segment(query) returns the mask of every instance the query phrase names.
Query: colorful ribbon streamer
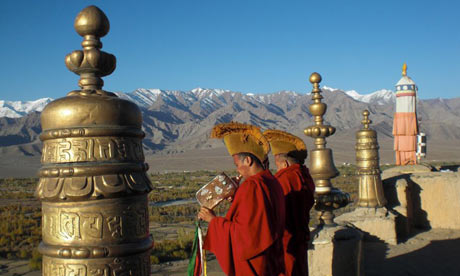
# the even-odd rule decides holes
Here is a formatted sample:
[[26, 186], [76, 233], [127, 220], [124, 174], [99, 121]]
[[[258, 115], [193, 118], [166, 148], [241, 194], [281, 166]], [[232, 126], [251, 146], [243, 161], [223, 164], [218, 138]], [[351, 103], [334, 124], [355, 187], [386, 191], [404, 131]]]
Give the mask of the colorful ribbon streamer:
[[198, 221], [194, 224], [196, 224], [195, 235], [192, 247], [192, 254], [189, 263], [187, 273], [188, 276], [207, 276], [206, 267], [206, 257], [205, 250], [203, 250], [203, 237], [201, 228]]

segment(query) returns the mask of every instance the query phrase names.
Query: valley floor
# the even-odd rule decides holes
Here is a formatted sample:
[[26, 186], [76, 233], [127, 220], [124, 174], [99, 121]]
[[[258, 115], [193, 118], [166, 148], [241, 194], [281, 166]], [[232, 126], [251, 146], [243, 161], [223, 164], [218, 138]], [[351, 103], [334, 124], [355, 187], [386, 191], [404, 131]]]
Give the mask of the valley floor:
[[[234, 166], [232, 160], [229, 156], [227, 150], [223, 147], [218, 148], [202, 149], [191, 149], [180, 153], [168, 154], [162, 152], [155, 154], [146, 155], [146, 160], [150, 168], [148, 173], [182, 172], [186, 171], [209, 170], [234, 170]], [[21, 178], [28, 177], [36, 177], [41, 165], [40, 160], [40, 156], [26, 156], [15, 153], [0, 154], [0, 178], [15, 177]], [[330, 147], [333, 151], [334, 162], [336, 166], [348, 163], [354, 164], [356, 159], [355, 144], [355, 138], [342, 135], [334, 135], [327, 140], [327, 147]], [[435, 141], [433, 140], [428, 142], [428, 148], [427, 159], [422, 160], [422, 162], [438, 161], [460, 161], [460, 143], [457, 141]], [[393, 140], [387, 137], [383, 137], [379, 139], [379, 156], [381, 165], [390, 164], [394, 164], [395, 160], [393, 148]], [[312, 139], [305, 139], [308, 149], [313, 149], [314, 147]], [[310, 161], [307, 159], [306, 164]], [[274, 164], [272, 159], [271, 163]]]

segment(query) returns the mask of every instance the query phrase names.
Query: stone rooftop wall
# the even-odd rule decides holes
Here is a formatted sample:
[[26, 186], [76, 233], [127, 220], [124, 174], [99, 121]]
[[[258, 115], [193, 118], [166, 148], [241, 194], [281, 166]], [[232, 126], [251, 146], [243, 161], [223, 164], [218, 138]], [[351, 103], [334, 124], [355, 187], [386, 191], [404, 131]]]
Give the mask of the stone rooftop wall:
[[388, 207], [393, 209], [401, 215], [403, 222], [400, 226], [399, 231], [409, 232], [412, 227], [434, 228], [455, 229], [460, 229], [460, 172], [450, 171], [445, 172], [435, 171], [432, 168], [419, 165], [414, 166], [407, 166], [397, 167], [387, 170], [382, 173], [382, 179], [386, 197], [388, 201]]

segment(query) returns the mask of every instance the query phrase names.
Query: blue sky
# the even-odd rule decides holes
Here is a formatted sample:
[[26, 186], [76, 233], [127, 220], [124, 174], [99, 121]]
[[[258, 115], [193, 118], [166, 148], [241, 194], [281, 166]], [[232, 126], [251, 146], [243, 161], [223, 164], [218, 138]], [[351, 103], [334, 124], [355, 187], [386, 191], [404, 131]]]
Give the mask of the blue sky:
[[401, 76], [401, 67], [404, 61], [408, 63], [408, 73], [418, 85], [420, 98], [451, 98], [460, 96], [460, 1], [268, 1], [193, 0], [117, 1], [40, 1], [2, 0], [1, 4], [0, 31], [2, 37], [0, 45], [0, 100], [32, 100], [43, 97], [58, 98], [77, 88], [78, 76], [67, 70], [64, 64], [65, 55], [80, 48], [82, 38], [73, 30], [73, 20], [80, 10], [93, 3], [105, 12], [111, 22], [111, 31], [103, 39], [103, 50], [117, 56], [117, 68], [111, 76], [105, 78], [104, 90], [130, 92], [137, 88], [151, 88], [189, 90], [196, 87], [229, 89], [249, 93], [267, 93], [282, 90], [292, 90], [303, 93], [312, 90], [307, 77], [316, 70], [323, 76], [322, 85], [348, 90], [354, 89], [363, 94], [382, 89], [392, 89]]

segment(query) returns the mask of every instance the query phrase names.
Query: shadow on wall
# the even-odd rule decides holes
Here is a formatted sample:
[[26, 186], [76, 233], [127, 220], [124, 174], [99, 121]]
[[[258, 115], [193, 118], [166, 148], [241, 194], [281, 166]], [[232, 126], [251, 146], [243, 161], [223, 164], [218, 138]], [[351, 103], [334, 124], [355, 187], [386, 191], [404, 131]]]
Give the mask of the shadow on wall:
[[444, 165], [439, 168], [440, 171], [447, 170], [455, 172], [458, 172], [459, 170], [460, 165]]
[[344, 229], [336, 231], [334, 238], [333, 256], [332, 263], [332, 275], [337, 276], [363, 275], [364, 271], [363, 248], [363, 236], [360, 230], [350, 229]]
[[396, 176], [390, 177], [383, 180], [383, 184], [385, 196], [387, 203], [386, 207], [398, 213], [396, 224], [398, 236], [398, 242], [402, 242], [413, 236], [412, 228], [418, 228], [427, 230], [431, 229], [429, 221], [427, 218], [427, 212], [421, 208], [421, 195], [422, 188], [410, 178], [410, 174], [401, 174]]
[[389, 275], [396, 276], [410, 276], [414, 275], [421, 276], [450, 275], [460, 275], [460, 267], [459, 263], [460, 249], [460, 239], [455, 239], [451, 240], [444, 240], [432, 241], [426, 246], [414, 251], [387, 259], [380, 253], [385, 251], [385, 245], [380, 243], [373, 243], [365, 244], [364, 252], [365, 256], [373, 256], [366, 261], [366, 276], [385, 276]]

